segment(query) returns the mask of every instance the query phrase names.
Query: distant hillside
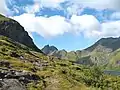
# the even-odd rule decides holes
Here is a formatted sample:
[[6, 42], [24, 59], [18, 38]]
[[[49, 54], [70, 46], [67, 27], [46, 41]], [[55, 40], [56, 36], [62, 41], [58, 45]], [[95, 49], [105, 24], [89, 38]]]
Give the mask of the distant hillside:
[[[82, 55], [84, 56], [77, 61], [79, 64], [83, 58], [88, 57], [88, 56], [90, 57], [86, 59], [90, 61], [88, 62], [91, 62], [95, 65], [100, 65], [105, 66], [103, 65], [111, 66], [109, 65], [111, 62], [112, 60], [114, 63], [114, 65], [110, 67], [113, 68], [111, 67], [116, 67], [117, 63], [119, 59], [114, 59], [113, 61], [114, 56], [115, 58], [115, 53], [119, 53], [118, 52], [120, 48], [120, 38], [115, 38], [109, 37], [111, 38], [103, 38], [99, 40], [93, 45], [82, 51], [82, 52], [86, 52], [87, 53]], [[117, 56], [118, 58], [118, 55]]]
[[116, 49], [120, 48], [120, 38], [115, 38], [109, 37], [111, 38], [103, 38], [98, 41], [93, 45], [89, 47], [86, 49], [84, 50], [91, 51], [92, 51], [99, 48], [99, 46], [103, 46], [105, 48], [111, 49], [113, 51], [118, 50]]
[[[76, 63], [87, 65], [102, 65], [102, 66], [106, 65], [110, 66], [109, 64], [111, 63], [109, 62], [116, 61], [116, 63], [117, 63], [119, 59], [115, 60], [111, 59], [116, 56], [114, 56], [115, 54], [113, 53], [116, 53], [120, 47], [120, 38], [115, 38], [109, 37], [111, 38], [103, 38], [97, 41], [96, 43], [89, 47], [83, 50], [80, 50], [68, 52], [64, 50], [60, 50], [56, 49], [57, 50], [51, 50], [51, 47], [45, 47], [41, 50], [44, 50], [46, 48], [46, 51], [49, 50], [49, 52], [44, 54], [55, 56], [59, 58], [68, 60], [78, 62]], [[55, 48], [57, 47], [51, 46]], [[113, 66], [115, 66], [114, 64]]]
[[80, 56], [80, 52], [79, 51], [75, 52], [74, 51], [68, 52], [67, 51], [63, 49], [64, 50], [58, 50], [55, 46], [51, 46], [47, 45], [45, 46], [41, 49], [43, 53], [44, 52], [46, 55], [53, 56], [57, 57], [61, 59], [72, 60], [70, 61], [75, 60]]
[[8, 18], [4, 16], [0, 15], [0, 35], [1, 35], [11, 38], [11, 39], [23, 44], [31, 48], [36, 51], [40, 52], [42, 51], [38, 49], [35, 44], [34, 44], [32, 39], [20, 24], [14, 20]]
[[47, 45], [46, 46], [45, 45], [43, 49], [41, 49], [43, 53], [47, 54], [45, 55], [50, 55], [52, 53], [56, 51], [58, 51], [58, 49], [56, 47]]

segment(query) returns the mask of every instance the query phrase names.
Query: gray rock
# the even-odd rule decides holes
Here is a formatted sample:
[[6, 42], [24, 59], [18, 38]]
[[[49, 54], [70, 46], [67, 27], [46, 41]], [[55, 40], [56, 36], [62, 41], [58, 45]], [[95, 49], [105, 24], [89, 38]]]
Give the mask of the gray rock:
[[24, 85], [23, 85], [16, 79], [2, 79], [4, 80], [0, 81], [0, 90], [27, 90]]

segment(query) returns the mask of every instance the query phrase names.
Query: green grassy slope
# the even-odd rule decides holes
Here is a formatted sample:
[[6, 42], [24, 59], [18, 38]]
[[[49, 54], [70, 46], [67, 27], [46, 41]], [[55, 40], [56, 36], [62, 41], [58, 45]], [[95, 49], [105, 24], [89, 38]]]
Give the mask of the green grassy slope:
[[39, 76], [40, 78], [40, 80], [36, 83], [32, 82], [27, 84], [27, 86], [26, 86], [28, 90], [106, 90], [110, 89], [115, 90], [119, 90], [120, 88], [120, 77], [105, 75], [101, 72], [100, 68], [94, 67], [90, 67], [82, 65], [78, 65], [73, 63], [68, 60], [63, 60], [55, 58], [51, 56], [46, 56], [40, 53], [33, 51], [29, 48], [19, 43], [15, 42], [8, 38], [3, 36], [0, 36], [0, 61], [6, 61], [10, 63], [10, 67], [4, 66], [0, 66], [0, 68], [10, 68], [16, 70], [23, 70], [28, 72]]
[[10, 19], [11, 18], [6, 18], [6, 17], [0, 14], [0, 21], [9, 21]]

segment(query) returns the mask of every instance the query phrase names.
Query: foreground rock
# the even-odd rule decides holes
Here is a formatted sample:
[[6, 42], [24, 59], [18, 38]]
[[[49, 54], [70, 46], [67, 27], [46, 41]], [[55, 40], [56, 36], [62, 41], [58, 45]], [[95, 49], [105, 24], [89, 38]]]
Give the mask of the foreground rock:
[[26, 90], [25, 86], [27, 86], [27, 84], [33, 82], [37, 83], [40, 79], [40, 77], [38, 76], [25, 71], [21, 71], [6, 69], [0, 68], [0, 90]]
[[16, 79], [2, 79], [4, 80], [0, 80], [0, 90], [27, 90], [24, 85], [23, 85]]

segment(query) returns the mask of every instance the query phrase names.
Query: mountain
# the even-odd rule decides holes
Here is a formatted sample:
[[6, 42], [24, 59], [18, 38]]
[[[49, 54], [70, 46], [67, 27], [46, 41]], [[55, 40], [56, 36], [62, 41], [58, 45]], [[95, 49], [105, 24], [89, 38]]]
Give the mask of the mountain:
[[[108, 75], [103, 73], [101, 70], [101, 68], [96, 67], [92, 67], [81, 65], [71, 62], [68, 60], [64, 60], [56, 58], [51, 56], [47, 56], [41, 53], [33, 51], [26, 46], [22, 44], [16, 42], [9, 38], [4, 36], [0, 36], [0, 90], [93, 90], [104, 89], [102, 90], [110, 89], [115, 90], [120, 89], [120, 81], [119, 83], [120, 77]], [[114, 84], [115, 82], [115, 86]]]
[[[55, 49], [57, 50], [52, 50], [48, 49], [51, 50], [47, 53], [45, 53], [45, 54], [57, 57], [61, 59], [69, 60], [71, 61], [75, 61], [75, 62], [80, 64], [89, 65], [106, 66], [106, 65], [110, 66], [111, 64], [111, 62], [115, 61], [117, 61], [113, 63], [115, 63], [119, 62], [118, 60], [120, 59], [115, 60], [111, 59], [114, 58], [116, 53], [118, 53], [118, 52], [120, 48], [120, 36], [119, 38], [115, 38], [109, 37], [111, 38], [103, 38], [97, 41], [96, 43], [89, 47], [83, 50], [72, 51], [68, 52], [65, 50], [61, 50]], [[115, 66], [116, 66], [116, 64], [112, 65]], [[118, 57], [118, 56], [119, 55], [115, 56]], [[56, 48], [55, 46], [54, 48]], [[46, 49], [47, 51], [47, 48]]]
[[43, 46], [45, 47], [41, 49], [43, 53], [47, 54], [45, 55], [50, 55], [52, 53], [56, 51], [58, 51], [58, 49], [56, 47], [47, 45], [45, 46]]
[[[114, 55], [117, 54], [120, 48], [120, 38], [115, 38], [109, 37], [111, 38], [103, 38], [99, 40], [93, 45], [81, 51], [85, 53], [83, 55], [82, 53], [82, 58], [81, 58], [77, 61], [78, 63], [82, 60], [87, 57], [90, 57], [86, 59], [90, 61], [88, 62], [91, 62], [95, 65], [105, 66], [103, 65], [107, 66], [105, 65], [111, 66], [109, 65], [112, 61], [117, 62], [118, 62], [119, 58], [117, 61], [116, 59], [112, 60], [111, 59], [116, 56]], [[118, 64], [114, 64], [113, 67], [114, 67]]]
[[120, 36], [119, 38], [115, 38], [112, 37], [108, 38], [103, 38], [98, 41], [93, 45], [90, 47], [89, 47], [86, 49], [84, 50], [90, 51], [90, 52], [96, 49], [99, 49], [100, 45], [101, 46], [104, 48], [111, 49], [109, 50], [114, 51], [118, 49], [119, 47], [120, 49]]
[[[103, 73], [102, 69], [100, 67], [92, 66], [91, 67], [84, 65], [77, 64], [66, 59], [66, 60], [54, 57], [55, 56], [48, 56], [42, 53], [38, 52], [35, 51], [34, 47], [35, 47], [31, 39], [26, 32], [27, 36], [21, 35], [25, 33], [24, 29], [20, 29], [22, 28], [16, 21], [0, 16], [1, 24], [0, 28], [1, 32], [0, 39], [0, 90], [108, 90], [106, 89], [113, 90], [120, 90], [120, 77], [108, 75]], [[65, 56], [67, 52], [64, 50], [59, 51], [57, 48], [49, 46], [45, 46], [48, 48], [52, 48], [48, 50], [49, 52], [54, 51], [59, 53], [60, 57], [64, 57]], [[81, 51], [78, 50], [77, 52], [72, 51], [71, 54], [67, 55], [71, 58], [74, 57], [74, 54], [78, 55], [80, 54], [81, 56]], [[30, 39], [30, 41], [28, 44], [24, 42], [25, 37], [29, 37], [26, 39]], [[119, 51], [117, 51], [113, 54], [114, 58], [117, 58]], [[20, 33], [21, 37], [21, 39], [18, 35], [17, 37], [16, 34], [19, 35]], [[16, 37], [17, 39], [14, 38]], [[112, 64], [112, 59], [111, 62]]]
[[54, 56], [61, 59], [72, 60], [76, 59], [80, 56], [78, 56], [79, 52], [73, 52], [75, 51], [67, 52], [67, 51], [63, 49], [64, 50], [58, 50], [55, 46], [51, 46], [47, 45], [45, 46], [41, 49], [44, 54], [45, 52], [45, 54], [50, 56]]
[[2, 35], [10, 38], [15, 41], [23, 44], [31, 48], [36, 51], [40, 52], [42, 51], [38, 49], [35, 44], [34, 44], [32, 39], [20, 24], [14, 20], [8, 18], [4, 16], [0, 15], [0, 35]]

